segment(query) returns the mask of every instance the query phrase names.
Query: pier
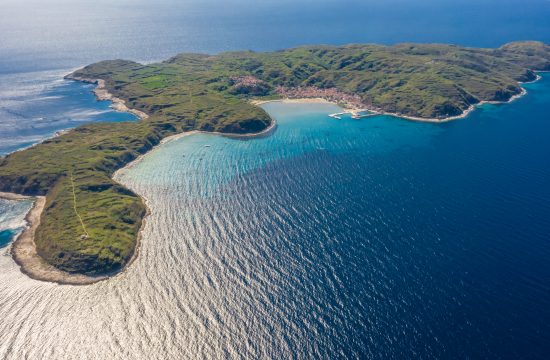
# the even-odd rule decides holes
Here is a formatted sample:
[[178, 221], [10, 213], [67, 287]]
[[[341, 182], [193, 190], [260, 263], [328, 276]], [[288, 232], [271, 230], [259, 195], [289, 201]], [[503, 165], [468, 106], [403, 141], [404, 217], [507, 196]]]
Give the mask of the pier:
[[358, 109], [354, 110], [350, 110], [337, 113], [329, 114], [330, 117], [336, 119], [341, 120], [343, 115], [351, 115], [352, 119], [359, 119], [373, 116], [378, 115], [377, 113], [370, 111], [366, 109]]

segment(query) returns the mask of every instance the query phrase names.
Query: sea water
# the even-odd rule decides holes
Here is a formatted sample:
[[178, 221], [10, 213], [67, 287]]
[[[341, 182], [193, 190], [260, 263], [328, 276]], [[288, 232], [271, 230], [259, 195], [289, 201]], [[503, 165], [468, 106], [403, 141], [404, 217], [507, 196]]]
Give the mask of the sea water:
[[58, 131], [71, 128], [87, 122], [133, 120], [133, 116], [109, 112], [108, 102], [95, 103], [89, 91], [91, 86], [63, 80], [63, 76], [78, 68], [97, 61], [120, 58], [144, 62], [164, 60], [180, 52], [218, 53], [223, 51], [246, 50], [265, 51], [312, 44], [330, 44], [337, 45], [353, 43], [443, 42], [470, 46], [497, 47], [507, 42], [526, 39], [550, 42], [550, 2], [545, 0], [466, 0], [458, 2], [389, 0], [383, 2], [378, 0], [260, 1], [250, 7], [250, 0], [228, 0], [221, 8], [215, 0], [158, 1], [132, 0], [114, 1], [52, 0], [47, 2], [36, 0], [3, 0], [0, 15], [0, 156], [52, 137]]
[[74, 287], [34, 281], [21, 274], [9, 256], [0, 258], [0, 352], [7, 358], [159, 358], [390, 358], [511, 358], [544, 359], [549, 351], [547, 340], [550, 335], [550, 195], [549, 142], [550, 80], [527, 85], [528, 95], [508, 105], [484, 105], [465, 119], [439, 125], [379, 116], [357, 120], [346, 117], [339, 121], [326, 115], [339, 109], [329, 104], [293, 104], [271, 103], [263, 106], [278, 121], [277, 129], [264, 138], [238, 139], [202, 134], [180, 137], [152, 151], [139, 162], [117, 174], [117, 179], [144, 197], [152, 211], [145, 226], [139, 257], [122, 275], [91, 286]]
[[[547, 75], [541, 82], [526, 85], [529, 94], [511, 104], [482, 106], [466, 119], [439, 125], [413, 122], [381, 116], [359, 120], [330, 118], [326, 115], [339, 109], [327, 104], [266, 104], [265, 109], [279, 122], [276, 130], [263, 138], [235, 139], [199, 134], [172, 141], [148, 154], [140, 163], [119, 173], [117, 179], [146, 198], [152, 213], [145, 226], [139, 257], [125, 272], [115, 278], [89, 286], [77, 287], [34, 281], [22, 273], [9, 254], [9, 242], [22, 227], [31, 201], [0, 201], [0, 358], [90, 359], [305, 358], [458, 358], [547, 359], [550, 334], [550, 209], [549, 128], [550, 81]], [[0, 154], [5, 154], [48, 138], [58, 131], [89, 122], [133, 120], [133, 116], [110, 111], [108, 102], [95, 102], [91, 86], [61, 79], [73, 69], [98, 60], [123, 58], [146, 62], [161, 60], [181, 51], [216, 52], [235, 49], [272, 50], [305, 44], [371, 42], [390, 44], [403, 41], [448, 42], [464, 45], [494, 47], [513, 40], [535, 39], [550, 42], [550, 2], [545, 0], [387, 1], [256, 1], [231, 0], [222, 8], [212, 1], [65, 1], [5, 0], [0, 15]]]
[[23, 200], [11, 201], [0, 198], [0, 251], [12, 240], [13, 236], [20, 232], [26, 225], [24, 218], [26, 214], [30, 209], [32, 205], [32, 200]]
[[133, 114], [117, 112], [110, 108], [110, 101], [96, 101], [92, 90], [95, 85], [62, 79], [69, 72], [60, 70], [10, 74], [0, 74], [0, 156], [28, 147], [41, 141], [54, 136], [60, 131], [88, 123], [101, 121], [106, 122], [133, 121], [137, 119]]

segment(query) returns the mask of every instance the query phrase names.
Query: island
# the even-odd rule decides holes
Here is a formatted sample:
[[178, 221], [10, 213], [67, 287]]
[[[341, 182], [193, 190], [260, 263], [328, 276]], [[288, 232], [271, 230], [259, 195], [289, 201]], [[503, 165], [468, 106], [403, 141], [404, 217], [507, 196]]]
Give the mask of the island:
[[496, 49], [471, 48], [439, 44], [400, 44], [392, 46], [354, 44], [343, 46], [306, 46], [274, 52], [229, 52], [216, 55], [198, 54], [180, 54], [163, 62], [145, 65], [125, 60], [101, 61], [68, 74], [67, 79], [96, 83], [97, 98], [111, 100], [115, 109], [132, 112], [142, 119], [134, 122], [89, 124], [78, 127], [29, 148], [0, 158], [0, 192], [36, 197], [36, 205], [29, 217], [29, 228], [15, 241], [12, 251], [23, 272], [36, 279], [74, 284], [91, 283], [120, 272], [136, 255], [142, 226], [148, 210], [143, 199], [114, 180], [113, 174], [170, 136], [192, 131], [200, 131], [240, 136], [264, 133], [276, 127], [274, 122], [256, 102], [290, 98], [321, 98], [351, 109], [359, 109], [421, 121], [441, 122], [465, 116], [475, 105], [485, 102], [507, 102], [523, 94], [521, 83], [535, 81], [538, 77], [536, 71], [550, 71], [550, 46], [539, 42], [513, 42]]

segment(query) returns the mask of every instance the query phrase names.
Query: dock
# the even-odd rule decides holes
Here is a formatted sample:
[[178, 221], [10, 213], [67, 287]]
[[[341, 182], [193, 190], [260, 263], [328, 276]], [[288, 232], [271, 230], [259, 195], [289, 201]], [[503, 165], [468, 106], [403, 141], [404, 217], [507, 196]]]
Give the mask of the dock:
[[379, 114], [366, 109], [355, 109], [337, 113], [329, 114], [329, 117], [341, 120], [343, 115], [351, 115], [352, 119], [358, 119], [375, 116]]

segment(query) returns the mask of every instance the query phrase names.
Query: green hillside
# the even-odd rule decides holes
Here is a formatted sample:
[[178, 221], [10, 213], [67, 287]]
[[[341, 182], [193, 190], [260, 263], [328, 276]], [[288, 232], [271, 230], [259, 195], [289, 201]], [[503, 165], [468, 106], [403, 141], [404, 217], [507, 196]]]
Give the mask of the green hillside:
[[137, 236], [146, 208], [139, 197], [111, 179], [114, 172], [150, 149], [166, 136], [190, 130], [198, 130], [243, 134], [260, 132], [269, 126], [271, 119], [261, 108], [252, 105], [248, 100], [277, 98], [290, 89], [297, 93], [319, 90], [334, 93], [337, 100], [352, 100], [355, 104], [398, 114], [428, 118], [443, 118], [459, 114], [470, 106], [484, 100], [505, 101], [522, 91], [518, 82], [535, 80], [534, 70], [550, 70], [550, 46], [536, 42], [510, 43], [498, 49], [465, 48], [449, 45], [401, 44], [389, 47], [376, 45], [310, 46], [268, 53], [242, 52], [223, 53], [215, 56], [200, 54], [181, 54], [161, 63], [145, 65], [123, 60], [105, 61], [93, 64], [75, 72], [72, 76], [105, 80], [108, 91], [127, 102], [128, 106], [150, 114], [149, 118], [137, 122], [93, 124], [82, 126], [26, 150], [14, 153], [0, 159], [0, 190], [28, 195], [47, 195], [47, 202], [35, 240], [39, 254], [49, 263], [65, 271], [86, 274], [103, 274], [117, 271], [127, 263], [135, 249]]

